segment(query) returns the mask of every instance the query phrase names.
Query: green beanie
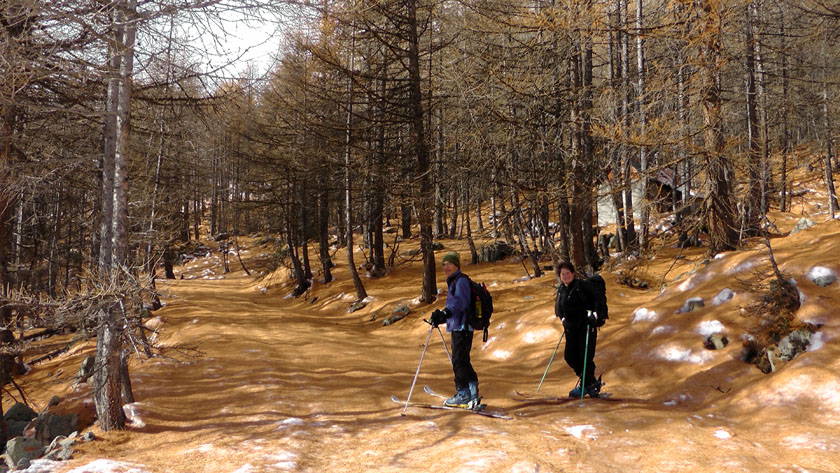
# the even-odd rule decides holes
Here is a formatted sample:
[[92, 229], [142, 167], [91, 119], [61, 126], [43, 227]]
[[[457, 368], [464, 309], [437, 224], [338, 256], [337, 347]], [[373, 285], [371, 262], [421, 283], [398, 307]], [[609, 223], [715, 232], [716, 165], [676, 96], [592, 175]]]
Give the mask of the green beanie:
[[450, 251], [443, 256], [442, 262], [444, 263], [449, 262], [460, 268], [460, 258], [458, 253], [454, 251]]

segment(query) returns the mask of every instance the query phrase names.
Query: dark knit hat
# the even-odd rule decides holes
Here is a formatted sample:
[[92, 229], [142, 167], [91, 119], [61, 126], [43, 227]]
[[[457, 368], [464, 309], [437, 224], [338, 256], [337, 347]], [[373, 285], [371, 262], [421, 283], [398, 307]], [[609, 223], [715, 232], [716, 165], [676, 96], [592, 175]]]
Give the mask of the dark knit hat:
[[449, 262], [460, 268], [460, 258], [458, 253], [454, 251], [450, 251], [443, 256], [442, 262], [444, 263]]

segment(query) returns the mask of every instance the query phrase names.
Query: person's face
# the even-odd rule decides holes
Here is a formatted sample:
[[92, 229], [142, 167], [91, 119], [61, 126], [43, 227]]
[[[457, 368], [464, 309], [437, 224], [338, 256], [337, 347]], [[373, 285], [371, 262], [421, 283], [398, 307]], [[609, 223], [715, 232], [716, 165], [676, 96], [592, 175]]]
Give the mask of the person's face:
[[562, 268], [560, 273], [560, 277], [563, 284], [567, 286], [573, 281], [574, 277], [574, 273], [572, 272], [567, 268]]
[[457, 272], [459, 268], [454, 264], [448, 261], [447, 261], [443, 263], [443, 270], [447, 277], [451, 276]]

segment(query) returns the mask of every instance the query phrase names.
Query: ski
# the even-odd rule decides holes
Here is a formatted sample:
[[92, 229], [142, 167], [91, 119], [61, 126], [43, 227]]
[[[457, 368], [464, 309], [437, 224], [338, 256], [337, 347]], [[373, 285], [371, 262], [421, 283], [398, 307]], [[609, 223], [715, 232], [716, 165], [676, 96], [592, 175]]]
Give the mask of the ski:
[[[414, 407], [429, 409], [444, 410], [463, 411], [492, 418], [512, 420], [512, 417], [499, 411], [493, 410], [485, 410], [487, 404], [482, 404], [476, 409], [471, 409], [447, 406], [443, 405], [423, 404], [409, 404], [409, 406]], [[391, 401], [403, 405], [406, 403], [394, 395], [391, 395]]]

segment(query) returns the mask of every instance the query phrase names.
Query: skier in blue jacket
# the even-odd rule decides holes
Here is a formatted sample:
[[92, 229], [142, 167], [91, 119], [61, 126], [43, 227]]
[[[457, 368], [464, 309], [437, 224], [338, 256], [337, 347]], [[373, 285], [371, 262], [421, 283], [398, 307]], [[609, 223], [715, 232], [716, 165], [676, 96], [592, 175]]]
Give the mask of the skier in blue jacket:
[[468, 322], [467, 311], [471, 310], [471, 291], [469, 278], [462, 274], [460, 270], [460, 258], [457, 252], [452, 251], [445, 254], [442, 261], [443, 270], [447, 277], [448, 290], [445, 309], [433, 311], [431, 318], [432, 323], [436, 326], [445, 322], [447, 332], [451, 333], [452, 360], [456, 392], [454, 396], [446, 400], [443, 404], [451, 407], [474, 408], [480, 404], [481, 398], [478, 391], [478, 380], [477, 375], [471, 364], [470, 357], [474, 331], [472, 327]]

